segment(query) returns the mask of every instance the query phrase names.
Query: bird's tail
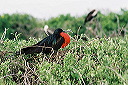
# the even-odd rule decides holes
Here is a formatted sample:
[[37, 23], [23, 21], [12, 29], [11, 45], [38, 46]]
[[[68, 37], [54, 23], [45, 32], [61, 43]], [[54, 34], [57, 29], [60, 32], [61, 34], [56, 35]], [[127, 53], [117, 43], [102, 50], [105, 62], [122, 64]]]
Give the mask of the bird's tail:
[[30, 54], [39, 53], [43, 50], [42, 46], [32, 46], [24, 48], [19, 51], [18, 51], [14, 54], [18, 55], [25, 54], [25, 55]]

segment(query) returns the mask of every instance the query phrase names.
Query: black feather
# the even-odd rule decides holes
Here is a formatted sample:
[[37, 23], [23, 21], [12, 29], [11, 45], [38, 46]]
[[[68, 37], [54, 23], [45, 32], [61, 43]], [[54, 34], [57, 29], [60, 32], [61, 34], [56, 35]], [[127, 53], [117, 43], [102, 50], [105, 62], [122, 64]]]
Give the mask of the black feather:
[[47, 54], [51, 53], [52, 49], [58, 51], [56, 50], [60, 49], [62, 44], [63, 44], [64, 40], [64, 38], [60, 36], [60, 33], [64, 30], [60, 29], [56, 29], [58, 30], [55, 30], [53, 34], [43, 39], [43, 40], [32, 46], [21, 49], [21, 51], [19, 51], [16, 53], [17, 55], [22, 54], [26, 54], [27, 55], [28, 54], [41, 53], [41, 52]]
[[94, 16], [93, 13], [96, 12], [95, 8], [94, 10], [93, 10], [90, 12], [89, 12], [84, 21], [84, 25], [89, 21], [93, 19], [93, 18], [97, 16], [97, 12]]

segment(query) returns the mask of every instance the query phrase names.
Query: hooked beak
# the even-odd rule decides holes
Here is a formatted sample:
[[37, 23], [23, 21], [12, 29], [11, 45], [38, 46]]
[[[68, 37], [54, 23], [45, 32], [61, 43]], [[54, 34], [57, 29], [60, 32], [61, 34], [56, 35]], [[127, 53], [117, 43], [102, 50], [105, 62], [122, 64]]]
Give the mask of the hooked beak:
[[67, 33], [68, 32], [74, 33], [70, 30], [66, 30], [62, 31]]

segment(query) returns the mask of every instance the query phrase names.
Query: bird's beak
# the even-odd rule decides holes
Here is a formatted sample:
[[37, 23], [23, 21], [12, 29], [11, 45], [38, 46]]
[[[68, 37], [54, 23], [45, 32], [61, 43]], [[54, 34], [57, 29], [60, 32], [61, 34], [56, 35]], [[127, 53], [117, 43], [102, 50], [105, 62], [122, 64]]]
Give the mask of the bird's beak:
[[66, 30], [62, 31], [67, 33], [68, 32], [74, 33], [70, 30]]

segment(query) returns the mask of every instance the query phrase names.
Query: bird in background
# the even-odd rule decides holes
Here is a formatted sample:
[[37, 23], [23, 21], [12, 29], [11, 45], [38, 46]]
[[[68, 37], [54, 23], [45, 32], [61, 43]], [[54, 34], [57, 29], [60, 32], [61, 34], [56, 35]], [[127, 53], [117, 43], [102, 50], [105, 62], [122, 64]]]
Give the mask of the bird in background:
[[24, 48], [17, 52], [15, 53], [18, 55], [23, 54], [27, 55], [28, 54], [41, 53], [41, 52], [45, 54], [48, 54], [52, 52], [52, 50], [58, 51], [58, 49], [66, 47], [70, 42], [70, 37], [66, 32], [59, 28], [57, 29], [53, 32], [53, 34], [48, 35], [48, 36], [36, 44], [32, 46]]
[[[79, 27], [83, 28], [86, 23], [90, 21], [97, 16], [98, 11], [94, 9], [93, 10], [89, 12], [85, 18], [84, 23]], [[53, 34], [53, 30], [51, 29], [49, 29], [48, 25], [45, 25], [44, 27], [44, 31], [47, 36], [52, 35]], [[87, 38], [86, 37], [82, 37], [81, 39], [85, 41], [87, 41]], [[80, 37], [81, 36], [76, 33], [73, 34], [78, 36], [78, 39], [80, 39]]]
[[[94, 9], [93, 10], [89, 12], [85, 18], [83, 25], [80, 26], [83, 27], [86, 23], [90, 21], [97, 16], [98, 11]], [[49, 29], [48, 25], [45, 25], [44, 27], [44, 31], [47, 36], [51, 35], [52, 33], [53, 35], [53, 30], [51, 29]]]
[[90, 21], [97, 16], [98, 11], [94, 9], [90, 12], [89, 12], [84, 21], [84, 25], [83, 23], [84, 26], [86, 23]]
[[[80, 30], [82, 29], [86, 29], [85, 26], [86, 23], [90, 21], [97, 16], [98, 12], [97, 10], [93, 9], [93, 10], [89, 12], [85, 18], [83, 25], [80, 26], [81, 29]], [[85, 37], [81, 37], [82, 40], [87, 41], [88, 41], [87, 37], [83, 36]], [[78, 36], [78, 39], [80, 39], [80, 35], [77, 34], [77, 33], [73, 33]]]

